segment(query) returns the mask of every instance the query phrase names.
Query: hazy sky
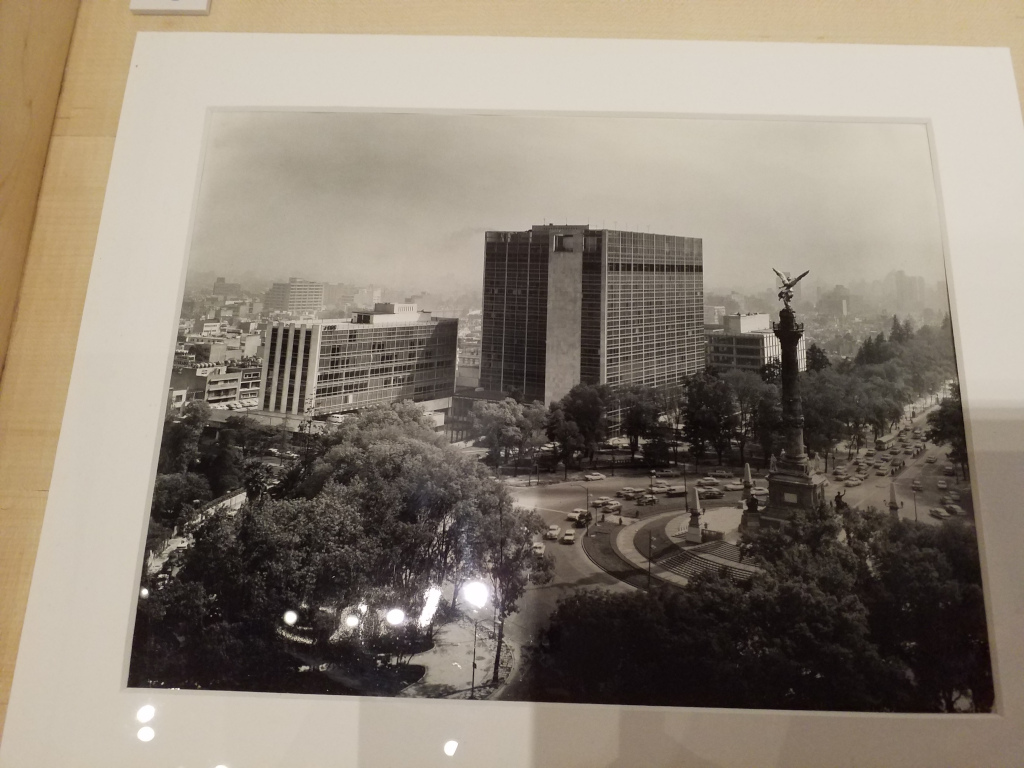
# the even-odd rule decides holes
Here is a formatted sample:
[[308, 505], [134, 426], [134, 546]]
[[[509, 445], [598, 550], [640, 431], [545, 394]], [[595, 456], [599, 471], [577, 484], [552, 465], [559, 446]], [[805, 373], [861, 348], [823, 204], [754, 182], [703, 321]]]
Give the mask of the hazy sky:
[[937, 204], [924, 125], [746, 120], [539, 116], [265, 112], [216, 112], [212, 117], [190, 258], [190, 271], [213, 271], [230, 279], [244, 276], [278, 280], [292, 276], [329, 282], [375, 283], [405, 288], [480, 288], [485, 230], [523, 230], [544, 221], [702, 237], [707, 289], [755, 291], [774, 286], [771, 266], [790, 271], [811, 270], [813, 282], [826, 285], [876, 279], [897, 268], [933, 281], [944, 278]]

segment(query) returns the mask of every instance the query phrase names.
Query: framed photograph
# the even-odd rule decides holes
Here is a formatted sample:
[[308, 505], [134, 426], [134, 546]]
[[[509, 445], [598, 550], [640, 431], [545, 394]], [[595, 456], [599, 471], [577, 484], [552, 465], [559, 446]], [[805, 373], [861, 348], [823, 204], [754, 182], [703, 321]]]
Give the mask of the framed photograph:
[[1008, 514], [1023, 453], [1014, 420], [1023, 381], [1004, 314], [1020, 278], [1023, 136], [1009, 56], [1002, 50], [707, 43], [140, 33], [128, 83], [12, 696], [0, 765], [50, 764], [635, 765], [1009, 765], [1021, 747], [1020, 610], [1022, 522]]

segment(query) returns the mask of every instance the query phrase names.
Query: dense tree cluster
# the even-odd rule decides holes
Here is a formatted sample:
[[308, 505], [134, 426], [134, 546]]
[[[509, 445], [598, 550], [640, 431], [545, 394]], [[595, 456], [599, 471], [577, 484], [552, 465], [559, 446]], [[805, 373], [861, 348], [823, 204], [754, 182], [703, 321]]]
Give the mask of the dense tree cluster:
[[560, 602], [535, 660], [531, 683], [535, 699], [599, 703], [825, 710], [912, 712], [990, 711], [994, 697], [977, 547], [973, 529], [957, 520], [936, 527], [896, 519], [873, 511], [840, 515], [826, 508], [797, 517], [782, 530], [766, 532], [747, 548], [747, 558], [763, 570], [742, 584], [715, 574], [695, 578], [685, 587], [624, 594], [580, 592]]
[[[310, 656], [331, 657], [353, 669], [348, 689], [365, 692], [358, 673], [375, 653], [396, 654], [429, 636], [429, 628], [418, 629], [414, 620], [423, 609], [428, 588], [448, 585], [456, 594], [467, 577], [489, 580], [500, 624], [513, 611], [529, 580], [544, 576], [547, 565], [529, 551], [534, 537], [544, 528], [536, 514], [513, 507], [508, 491], [481, 465], [446, 444], [417, 406], [403, 404], [371, 409], [330, 436], [314, 441], [305, 460], [297, 462], [279, 485], [253, 494], [238, 512], [220, 510], [184, 524], [191, 543], [172, 566], [173, 577], [139, 604], [131, 676], [133, 684], [256, 690], [284, 690], [291, 686], [304, 646], [288, 638], [282, 615], [294, 610]], [[173, 500], [202, 489], [201, 476], [162, 480], [161, 508], [173, 506]], [[366, 608], [358, 636], [339, 637], [341, 615], [361, 603]], [[396, 631], [379, 620], [385, 610], [398, 607], [413, 619], [410, 627]]]

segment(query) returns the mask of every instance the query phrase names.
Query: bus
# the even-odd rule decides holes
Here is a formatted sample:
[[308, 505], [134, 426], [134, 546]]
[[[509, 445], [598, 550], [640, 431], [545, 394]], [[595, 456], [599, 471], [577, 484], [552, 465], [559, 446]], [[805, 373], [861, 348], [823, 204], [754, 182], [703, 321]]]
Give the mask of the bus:
[[900, 438], [900, 433], [897, 431], [886, 435], [876, 440], [874, 446], [876, 451], [885, 451], [892, 448]]

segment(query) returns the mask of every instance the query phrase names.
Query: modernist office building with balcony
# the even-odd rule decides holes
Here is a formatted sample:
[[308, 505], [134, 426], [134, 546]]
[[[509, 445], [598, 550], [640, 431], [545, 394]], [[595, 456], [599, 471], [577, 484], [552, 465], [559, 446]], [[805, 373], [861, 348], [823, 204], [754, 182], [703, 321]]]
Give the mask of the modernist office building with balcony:
[[562, 397], [577, 383], [663, 387], [676, 385], [705, 368], [702, 241], [697, 238], [572, 226], [542, 225], [523, 232], [487, 232], [485, 246], [480, 386], [486, 390], [520, 391], [526, 399], [549, 403]]
[[421, 404], [440, 425], [451, 404], [455, 383], [458, 320], [434, 317], [411, 304], [376, 304], [373, 310], [355, 311], [349, 319], [274, 322], [268, 327], [259, 400], [261, 412], [268, 416], [283, 416], [290, 425], [306, 417], [359, 411], [370, 406], [408, 400]]

